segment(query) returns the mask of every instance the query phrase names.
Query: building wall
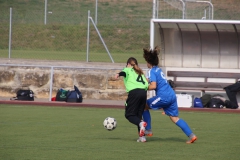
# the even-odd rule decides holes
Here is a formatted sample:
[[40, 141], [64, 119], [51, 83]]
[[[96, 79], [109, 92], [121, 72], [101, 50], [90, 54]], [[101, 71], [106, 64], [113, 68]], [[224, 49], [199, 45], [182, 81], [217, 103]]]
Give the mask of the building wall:
[[73, 86], [75, 85], [79, 88], [83, 95], [83, 98], [88, 99], [101, 99], [118, 100], [122, 100], [126, 99], [127, 95], [125, 89], [122, 78], [119, 78], [119, 80], [115, 80], [114, 77], [115, 73], [119, 72], [121, 70], [107, 69], [100, 69], [94, 68], [90, 69], [84, 68], [53, 68], [53, 77], [51, 83], [51, 68], [47, 67], [41, 67], [7, 66], [2, 66], [0, 69], [0, 97], [12, 97], [16, 96], [16, 91], [22, 88], [24, 89], [28, 88], [32, 90], [37, 98], [49, 98], [50, 94], [50, 85], [52, 84], [52, 98], [56, 95], [57, 90], [61, 88], [69, 90], [73, 90]]
[[[105, 68], [98, 66], [91, 68], [87, 68], [84, 63], [83, 66], [78, 68], [70, 67], [53, 67], [53, 76], [51, 81], [51, 67], [18, 66], [0, 66], [0, 97], [6, 97], [10, 98], [16, 96], [16, 90], [30, 88], [35, 94], [36, 98], [46, 98], [46, 99], [56, 96], [57, 90], [61, 88], [69, 90], [73, 90], [73, 86], [75, 85], [79, 88], [82, 93], [84, 99], [92, 99], [115, 100], [124, 100], [127, 98], [127, 94], [125, 88], [122, 77], [115, 81], [114, 75], [120, 71], [122, 67], [109, 67]], [[167, 67], [162, 67], [165, 74], [169, 70], [179, 71], [183, 70], [188, 71], [203, 71], [226, 72], [240, 72], [238, 69], [213, 69], [189, 68]], [[201, 97], [201, 91], [194, 92], [188, 91], [180, 91], [175, 93], [186, 92], [195, 96], [196, 97]], [[211, 81], [225, 82], [234, 83], [234, 79], [211, 79]], [[196, 79], [197, 78], [190, 79], [188, 77], [187, 81], [202, 81], [202, 78]], [[154, 91], [148, 91], [148, 98], [155, 95]], [[210, 92], [210, 94], [222, 94], [227, 98], [225, 92], [218, 93]], [[240, 101], [240, 92], [237, 96], [239, 103]], [[142, 66], [140, 66], [146, 73], [147, 69]], [[50, 89], [52, 84], [52, 95]], [[167, 77], [167, 79], [171, 79], [171, 77]], [[183, 79], [184, 81], [187, 79]]]

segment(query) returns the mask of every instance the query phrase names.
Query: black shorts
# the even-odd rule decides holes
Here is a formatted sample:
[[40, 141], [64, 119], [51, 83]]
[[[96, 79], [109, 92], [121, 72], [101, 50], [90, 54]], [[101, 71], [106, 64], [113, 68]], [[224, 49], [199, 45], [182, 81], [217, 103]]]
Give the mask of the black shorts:
[[138, 116], [141, 120], [143, 112], [146, 105], [147, 93], [147, 91], [143, 89], [134, 89], [129, 92], [128, 97], [126, 101], [125, 108], [125, 116], [126, 118], [130, 116]]

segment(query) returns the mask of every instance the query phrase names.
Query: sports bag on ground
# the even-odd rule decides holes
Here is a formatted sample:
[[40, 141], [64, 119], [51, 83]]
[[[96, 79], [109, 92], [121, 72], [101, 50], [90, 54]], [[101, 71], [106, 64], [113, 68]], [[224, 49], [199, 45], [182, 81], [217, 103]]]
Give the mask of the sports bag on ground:
[[173, 81], [170, 79], [169, 78], [168, 82], [172, 89], [173, 87], [173, 90], [176, 86], [174, 82], [175, 81]]
[[193, 107], [193, 95], [188, 94], [183, 92], [184, 93], [176, 94], [178, 107], [182, 107], [187, 108]]
[[210, 94], [205, 94], [199, 99], [201, 99], [203, 106], [204, 107], [208, 107], [208, 105], [212, 97]]
[[213, 98], [209, 101], [208, 108], [223, 108], [225, 106], [225, 102], [218, 98]]
[[225, 103], [226, 108], [233, 109], [237, 109], [238, 107], [236, 104], [228, 100], [226, 100]]
[[67, 95], [69, 91], [67, 90], [65, 90], [61, 88], [62, 89], [59, 89], [56, 95], [56, 101], [66, 101], [67, 99]]
[[15, 100], [30, 101], [34, 101], [34, 92], [31, 90], [25, 90], [21, 89], [17, 91], [16, 96], [16, 97], [11, 98], [11, 100]]
[[203, 108], [203, 105], [201, 99], [197, 97], [195, 97], [194, 100], [194, 108]]
[[67, 95], [66, 102], [68, 102], [81, 103], [83, 99], [82, 96], [82, 95], [78, 88], [74, 85], [74, 90], [68, 92]]

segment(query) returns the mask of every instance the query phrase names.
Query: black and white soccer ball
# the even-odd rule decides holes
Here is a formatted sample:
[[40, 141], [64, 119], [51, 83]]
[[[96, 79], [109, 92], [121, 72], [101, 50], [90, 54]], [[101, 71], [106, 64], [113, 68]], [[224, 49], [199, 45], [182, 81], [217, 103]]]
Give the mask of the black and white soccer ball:
[[117, 126], [117, 122], [115, 118], [111, 117], [107, 117], [103, 122], [103, 124], [104, 128], [108, 130], [109, 131], [110, 131], [114, 130]]

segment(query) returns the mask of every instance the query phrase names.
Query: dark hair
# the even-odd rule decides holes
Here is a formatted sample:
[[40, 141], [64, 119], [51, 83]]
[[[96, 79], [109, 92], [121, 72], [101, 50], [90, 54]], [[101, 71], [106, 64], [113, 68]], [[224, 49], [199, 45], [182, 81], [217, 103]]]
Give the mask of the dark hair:
[[139, 68], [137, 60], [133, 57], [130, 57], [127, 61], [127, 65], [130, 64], [134, 67], [133, 68], [138, 75], [142, 75], [143, 73], [142, 69], [140, 68]]
[[144, 52], [143, 56], [145, 60], [146, 61], [150, 64], [154, 66], [157, 66], [159, 64], [159, 60], [158, 56], [159, 52], [158, 54], [158, 48], [157, 46], [153, 49], [155, 50], [144, 48], [143, 47], [143, 52]]

